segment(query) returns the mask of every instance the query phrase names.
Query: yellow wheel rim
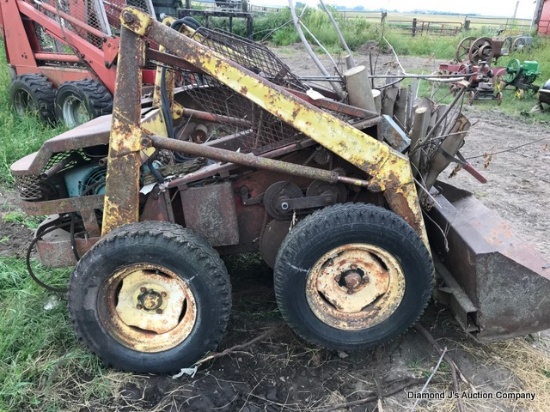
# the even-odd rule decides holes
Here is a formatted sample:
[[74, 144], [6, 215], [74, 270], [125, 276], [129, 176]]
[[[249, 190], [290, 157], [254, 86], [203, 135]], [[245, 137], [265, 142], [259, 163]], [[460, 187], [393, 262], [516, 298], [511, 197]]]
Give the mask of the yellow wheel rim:
[[158, 352], [170, 349], [182, 342], [189, 336], [197, 320], [197, 311], [195, 298], [188, 284], [175, 273], [159, 265], [143, 264], [134, 264], [120, 269], [111, 276], [102, 286], [100, 294], [99, 309], [100, 318], [108, 331], [114, 338], [124, 345], [141, 352]]
[[306, 296], [309, 306], [315, 315], [325, 323], [335, 328], [343, 330], [362, 330], [376, 325], [384, 321], [397, 309], [403, 298], [405, 291], [405, 277], [401, 266], [394, 256], [385, 250], [376, 246], [368, 244], [348, 244], [333, 249], [319, 258], [309, 272], [306, 284]]

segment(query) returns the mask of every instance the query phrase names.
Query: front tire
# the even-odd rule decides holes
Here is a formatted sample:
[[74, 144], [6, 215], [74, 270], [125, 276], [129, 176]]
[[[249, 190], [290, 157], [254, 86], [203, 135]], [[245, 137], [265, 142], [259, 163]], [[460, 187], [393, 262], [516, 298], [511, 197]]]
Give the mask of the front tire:
[[284, 319], [299, 336], [314, 344], [336, 350], [355, 350], [367, 348], [388, 341], [404, 332], [417, 321], [430, 299], [433, 287], [433, 267], [430, 255], [420, 238], [408, 224], [397, 215], [383, 208], [362, 204], [340, 204], [315, 212], [299, 223], [288, 235], [280, 248], [274, 271], [276, 298]]
[[64, 123], [69, 129], [80, 125], [100, 116], [111, 113], [113, 102], [111, 94], [105, 86], [97, 81], [92, 79], [84, 79], [86, 80], [64, 82], [59, 88], [55, 97], [55, 112], [58, 120]]
[[163, 222], [147, 222], [123, 226], [105, 237], [86, 253], [78, 263], [71, 278], [69, 289], [69, 312], [79, 339], [107, 364], [122, 370], [143, 373], [169, 373], [191, 366], [207, 352], [215, 348], [224, 334], [230, 314], [231, 302], [231, 288], [227, 271], [219, 256], [204, 239], [177, 225]]

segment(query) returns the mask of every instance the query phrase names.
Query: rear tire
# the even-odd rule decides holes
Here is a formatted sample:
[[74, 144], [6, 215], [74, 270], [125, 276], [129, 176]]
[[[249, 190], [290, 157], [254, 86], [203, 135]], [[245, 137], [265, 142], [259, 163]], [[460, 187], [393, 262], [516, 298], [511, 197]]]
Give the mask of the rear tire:
[[57, 119], [62, 122], [69, 128], [75, 127], [95, 118], [112, 112], [113, 100], [111, 94], [105, 86], [97, 81], [92, 79], [84, 79], [86, 80], [64, 82], [59, 88], [55, 97], [55, 111]]
[[10, 87], [10, 99], [16, 113], [22, 117], [28, 114], [35, 115], [44, 121], [53, 124], [55, 121], [55, 110], [54, 106], [55, 94], [55, 90], [51, 82], [44, 76], [40, 74], [27, 74], [16, 76], [12, 81]]
[[204, 239], [177, 225], [163, 222], [144, 222], [123, 226], [106, 236], [84, 255], [78, 263], [71, 278], [69, 288], [69, 313], [78, 337], [86, 346], [106, 363], [122, 370], [143, 373], [170, 373], [185, 367], [190, 367], [208, 351], [215, 349], [224, 334], [230, 314], [231, 302], [231, 289], [228, 273], [219, 256]]
[[430, 299], [433, 287], [433, 267], [430, 255], [421, 239], [405, 221], [392, 212], [376, 206], [361, 204], [340, 204], [315, 212], [302, 221], [288, 234], [279, 251], [274, 271], [275, 291], [278, 305], [285, 320], [298, 335], [311, 343], [335, 350], [355, 350], [367, 348], [390, 340], [404, 332], [418, 320]]

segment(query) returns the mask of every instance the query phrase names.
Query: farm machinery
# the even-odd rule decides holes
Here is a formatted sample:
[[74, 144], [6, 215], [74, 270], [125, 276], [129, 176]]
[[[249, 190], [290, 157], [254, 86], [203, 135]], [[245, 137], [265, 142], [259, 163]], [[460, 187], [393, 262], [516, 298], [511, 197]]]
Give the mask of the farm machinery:
[[513, 86], [516, 90], [516, 97], [523, 98], [526, 91], [530, 91], [531, 93], [535, 94], [539, 91], [539, 87], [533, 84], [540, 74], [539, 67], [539, 63], [536, 61], [525, 61], [522, 63], [517, 59], [512, 59], [507, 66], [504, 80], [501, 85], [501, 90], [508, 86]]
[[479, 99], [496, 99], [499, 105], [502, 100], [502, 90], [508, 86], [516, 87], [516, 96], [521, 99], [527, 90], [537, 93], [538, 87], [533, 84], [540, 73], [538, 62], [534, 61], [526, 61], [522, 64], [516, 59], [511, 60], [506, 67], [491, 67], [492, 63], [496, 65], [499, 58], [507, 55], [514, 50], [521, 50], [526, 45], [531, 43], [527, 36], [519, 36], [516, 38], [508, 37], [503, 40], [498, 39], [467, 37], [460, 42], [455, 53], [456, 62], [448, 64], [441, 64], [438, 71], [443, 74], [464, 74], [469, 83], [466, 85], [459, 83], [451, 86], [451, 91], [455, 92], [459, 88], [466, 87], [470, 104]]
[[499, 105], [502, 101], [502, 94], [496, 80], [502, 77], [506, 71], [506, 68], [490, 66], [500, 58], [508, 53], [508, 45], [504, 40], [494, 39], [483, 37], [479, 38], [471, 37], [467, 37], [462, 40], [457, 47], [455, 54], [455, 62], [439, 65], [439, 72], [443, 74], [463, 74], [468, 83], [458, 82], [451, 86], [451, 92], [455, 93], [458, 89], [465, 88], [468, 96], [468, 101], [471, 106], [476, 99], [496, 99]]
[[[70, 128], [112, 111], [112, 97], [115, 87], [116, 65], [119, 48], [120, 13], [127, 0], [115, 0], [107, 2], [97, 0], [61, 2], [50, 0], [39, 1], [23, 0], [7, 0], [0, 3], [4, 45], [12, 76], [10, 99], [16, 111], [22, 116], [25, 112], [34, 112], [47, 122], [63, 121]], [[135, 0], [130, 3], [154, 16], [153, 6], [150, 0]], [[152, 84], [154, 80], [154, 71], [144, 68], [143, 81]]]
[[[231, 309], [231, 281], [220, 255], [257, 251], [274, 270], [274, 291], [283, 318], [302, 339], [333, 350], [361, 350], [395, 338], [417, 321], [435, 290], [439, 299], [449, 304], [463, 328], [478, 340], [487, 341], [521, 335], [550, 327], [549, 276], [543, 269], [548, 264], [511, 233], [509, 226], [468, 193], [436, 181], [438, 176], [452, 160], [483, 182], [483, 177], [459, 155], [470, 124], [460, 110], [461, 89], [450, 106], [422, 100], [416, 103], [406, 89], [386, 89], [385, 109], [355, 106], [339, 100], [334, 93], [305, 84], [265, 46], [224, 32], [191, 27], [182, 19], [163, 25], [136, 8], [123, 9], [113, 115], [100, 117], [45, 142], [40, 149], [11, 165], [23, 207], [31, 215], [50, 215], [40, 226], [28, 252], [35, 244], [41, 261], [47, 267], [75, 265], [68, 287], [69, 313], [79, 339], [106, 363], [125, 370], [165, 374], [191, 365], [219, 344], [228, 323]], [[158, 66], [152, 108], [141, 109], [142, 68], [152, 64]], [[174, 99], [174, 77], [186, 79], [185, 92]], [[45, 288], [55, 289], [33, 275]]]

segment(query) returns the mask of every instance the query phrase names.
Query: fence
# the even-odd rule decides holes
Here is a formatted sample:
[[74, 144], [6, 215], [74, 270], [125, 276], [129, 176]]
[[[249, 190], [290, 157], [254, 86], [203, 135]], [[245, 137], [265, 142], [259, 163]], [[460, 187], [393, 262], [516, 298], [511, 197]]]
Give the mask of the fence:
[[[532, 29], [531, 19], [517, 19], [501, 17], [490, 17], [459, 15], [453, 15], [398, 13], [338, 10], [336, 14], [345, 19], [362, 19], [378, 23], [384, 22], [387, 26], [400, 29], [414, 36], [431, 35], [455, 35], [471, 29], [480, 29], [489, 37], [496, 36], [503, 33], [506, 35], [529, 34]], [[280, 12], [286, 8], [282, 7], [274, 7], [254, 5], [248, 0], [247, 11], [254, 14], [264, 14]], [[216, 8], [216, 3], [203, 0], [192, 0], [193, 5], [198, 5], [203, 9]], [[550, 34], [550, 21], [541, 22], [546, 31]], [[232, 2], [236, 0], [224, 0]]]

